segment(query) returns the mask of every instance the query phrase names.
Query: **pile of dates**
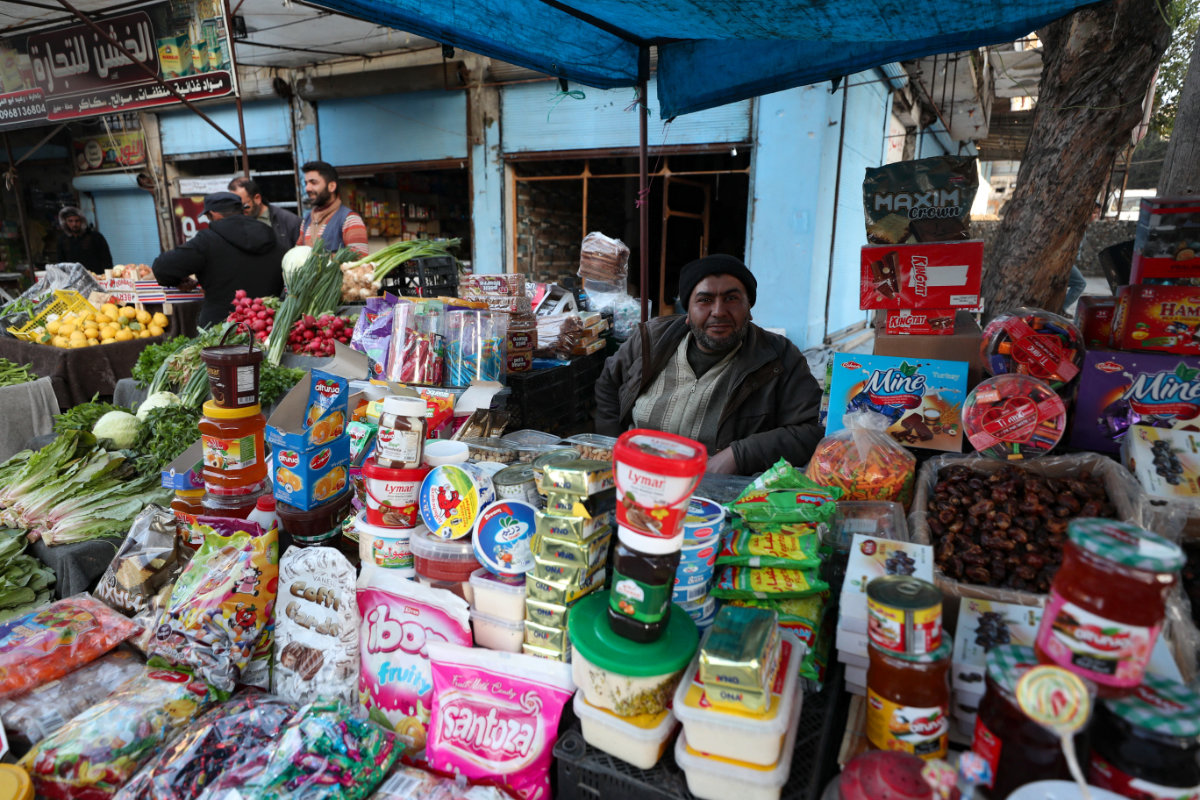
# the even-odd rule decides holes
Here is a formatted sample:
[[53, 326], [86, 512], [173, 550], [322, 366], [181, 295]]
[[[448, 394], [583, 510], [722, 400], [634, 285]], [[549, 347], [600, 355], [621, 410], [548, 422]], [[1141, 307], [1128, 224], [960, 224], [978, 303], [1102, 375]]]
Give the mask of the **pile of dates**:
[[1080, 517], [1115, 517], [1117, 511], [1108, 498], [1101, 479], [1084, 470], [1071, 479], [1048, 478], [1010, 465], [994, 472], [982, 472], [963, 466], [950, 466], [939, 471], [937, 482], [926, 509], [936, 563], [947, 578], [969, 583], [1041, 593], [1046, 593], [1061, 561], [1069, 520]]

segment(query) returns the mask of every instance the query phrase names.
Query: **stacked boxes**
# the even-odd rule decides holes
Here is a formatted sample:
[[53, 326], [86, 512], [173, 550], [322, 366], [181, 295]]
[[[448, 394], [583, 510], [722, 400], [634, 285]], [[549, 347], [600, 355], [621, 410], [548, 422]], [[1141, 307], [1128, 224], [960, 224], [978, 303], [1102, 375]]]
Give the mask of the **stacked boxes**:
[[971, 737], [975, 727], [976, 717], [985, 689], [987, 653], [995, 646], [1010, 644], [1033, 648], [1043, 610], [1041, 606], [1026, 606], [969, 598], [964, 598], [960, 606], [952, 659], [951, 699], [951, 714], [960, 735]]
[[314, 369], [279, 404], [268, 422], [266, 441], [271, 445], [274, 481], [274, 496], [279, 502], [303, 510], [309, 510], [339, 495], [348, 486], [349, 440], [347, 433], [349, 387], [346, 379]]

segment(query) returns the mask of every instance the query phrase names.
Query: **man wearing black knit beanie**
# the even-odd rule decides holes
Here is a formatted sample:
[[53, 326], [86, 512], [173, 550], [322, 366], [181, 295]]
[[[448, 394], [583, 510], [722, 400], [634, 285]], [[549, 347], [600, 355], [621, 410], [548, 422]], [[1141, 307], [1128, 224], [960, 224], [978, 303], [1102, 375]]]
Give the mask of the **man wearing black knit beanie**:
[[757, 298], [757, 281], [743, 262], [730, 255], [710, 255], [688, 263], [679, 277], [679, 300], [688, 309], [685, 316], [656, 318], [640, 326], [606, 365], [596, 385], [596, 432], [614, 436], [631, 428], [649, 428], [679, 434], [702, 442], [709, 451], [708, 471], [749, 475], [763, 470], [783, 457], [798, 468], [807, 462], [822, 434], [817, 422], [821, 392], [804, 357], [795, 345], [782, 336], [767, 331], [751, 322], [751, 310]]

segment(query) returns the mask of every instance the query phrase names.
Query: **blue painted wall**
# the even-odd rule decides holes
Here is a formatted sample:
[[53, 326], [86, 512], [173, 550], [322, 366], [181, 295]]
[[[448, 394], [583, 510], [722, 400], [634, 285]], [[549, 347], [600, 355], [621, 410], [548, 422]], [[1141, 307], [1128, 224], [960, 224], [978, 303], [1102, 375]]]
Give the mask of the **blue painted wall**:
[[504, 203], [505, 169], [500, 157], [500, 120], [492, 119], [484, 124], [482, 129], [483, 139], [481, 143], [471, 145], [472, 266], [476, 274], [505, 273], [505, 244], [503, 211]]
[[[235, 150], [234, 145], [191, 111], [185, 109], [159, 113], [163, 155], [178, 155], [216, 151]], [[290, 147], [290, 115], [287, 103], [281, 99], [243, 103], [243, 110], [248, 148]], [[236, 107], [232, 102], [224, 105], [204, 107], [205, 113], [236, 139], [239, 131]]]
[[467, 138], [466, 93], [435, 91], [330, 100], [317, 102], [320, 148], [323, 160], [339, 166], [426, 161], [457, 158], [466, 159], [468, 154]]
[[[634, 89], [599, 90], [580, 86], [568, 87], [585, 95], [581, 98], [560, 95], [557, 82], [549, 81], [502, 87], [501, 100], [503, 151], [509, 153], [627, 147], [637, 147], [639, 139], [638, 119], [633, 107], [636, 96]], [[667, 124], [658, 115], [656, 82], [652, 79], [648, 87], [650, 118], [647, 141], [651, 147], [720, 142], [745, 142], [750, 140], [750, 118], [752, 103], [748, 100], [682, 116]]]

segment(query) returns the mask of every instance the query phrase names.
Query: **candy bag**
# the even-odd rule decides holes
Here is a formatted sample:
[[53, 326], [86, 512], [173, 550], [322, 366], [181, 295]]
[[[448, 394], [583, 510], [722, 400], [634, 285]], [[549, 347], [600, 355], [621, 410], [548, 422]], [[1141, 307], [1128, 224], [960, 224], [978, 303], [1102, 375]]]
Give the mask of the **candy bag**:
[[391, 773], [370, 800], [511, 800], [510, 795], [494, 786], [468, 785], [453, 777], [443, 777], [425, 769], [401, 763]]
[[94, 596], [124, 614], [134, 616], [149, 606], [154, 595], [180, 572], [187, 557], [180, 551], [191, 551], [179, 547], [174, 513], [152, 504], [144, 509], [135, 519], [129, 533], [95, 589]]
[[206, 800], [285, 800], [292, 797], [310, 800], [359, 800], [368, 796], [381, 781], [400, 754], [395, 734], [368, 721], [355, 717], [351, 709], [337, 702], [321, 702], [302, 707], [286, 724], [277, 740], [255, 750], [253, 758], [237, 768], [228, 770], [200, 797]]
[[725, 600], [802, 598], [829, 590], [828, 584], [813, 572], [791, 569], [727, 567], [720, 574], [710, 594], [716, 598]]
[[443, 378], [445, 347], [445, 306], [439, 301], [403, 302], [394, 311], [391, 345], [387, 374], [389, 380], [411, 385], [422, 384], [440, 386]]
[[73, 717], [98, 702], [131, 677], [142, 672], [144, 665], [138, 656], [124, 650], [116, 650], [58, 679], [42, 685], [25, 694], [0, 701], [0, 718], [12, 744], [22, 752], [60, 728]]
[[147, 668], [99, 702], [75, 717], [63, 727], [37, 744], [19, 763], [29, 772], [38, 796], [55, 800], [107, 800], [132, 778], [139, 767], [163, 744], [195, 718], [215, 699], [211, 689], [202, 681], [184, 672]]
[[223, 774], [254, 758], [258, 749], [273, 748], [286, 723], [298, 710], [294, 705], [252, 689], [238, 694], [227, 702], [210, 709], [188, 726], [174, 742], [151, 759], [132, 781], [116, 794], [114, 800], [194, 800]]
[[311, 702], [321, 697], [340, 700], [347, 705], [356, 704], [359, 678], [359, 624], [356, 602], [355, 569], [339, 551], [329, 547], [289, 548], [279, 565], [279, 596], [276, 607], [275, 651], [272, 690], [285, 699], [300, 704]]
[[86, 593], [57, 601], [36, 611], [0, 624], [0, 698], [6, 698], [25, 692], [61, 677], [101, 656], [141, 630], [136, 624]]
[[277, 587], [278, 560], [276, 530], [263, 533], [257, 524], [231, 518], [201, 517], [200, 522], [206, 529], [203, 543], [176, 582], [148, 654], [160, 656], [172, 663], [194, 668], [198, 676], [222, 691], [232, 692], [252, 658], [270, 618]]
[[891, 422], [886, 416], [870, 411], [848, 412], [844, 417], [845, 429], [825, 437], [819, 442], [807, 467], [807, 476], [820, 485], [841, 489], [841, 500], [877, 500], [901, 502], [906, 508], [911, 504], [916, 470], [916, 457], [885, 433]]
[[562, 709], [571, 698], [574, 688], [570, 665], [526, 655], [433, 643], [428, 646], [433, 676], [433, 713], [427, 746], [427, 759], [434, 768], [465, 775], [469, 778], [496, 778], [527, 800], [550, 800], [549, 772]]
[[359, 682], [359, 698], [372, 720], [396, 732], [407, 751], [418, 751], [425, 746], [432, 705], [432, 688], [426, 644], [439, 641], [472, 646], [468, 604], [449, 591], [430, 587], [407, 579], [392, 577], [389, 570], [375, 570], [364, 574], [357, 592], [358, 607], [361, 619], [360, 636], [361, 668]]
[[777, 567], [787, 569], [815, 569], [822, 563], [818, 552], [820, 541], [814, 525], [793, 526], [749, 527], [738, 526], [726, 537], [716, 560], [717, 565], [752, 567]]
[[978, 186], [976, 159], [972, 157], [938, 156], [916, 160], [898, 162], [867, 170], [863, 183], [864, 209], [868, 241], [878, 244], [898, 244], [908, 242], [936, 242], [966, 239], [971, 208]]
[[351, 347], [368, 355], [368, 377], [382, 379], [386, 374], [389, 349], [392, 335], [394, 308], [401, 301], [393, 295], [385, 293], [382, 297], [368, 297], [352, 334]]

